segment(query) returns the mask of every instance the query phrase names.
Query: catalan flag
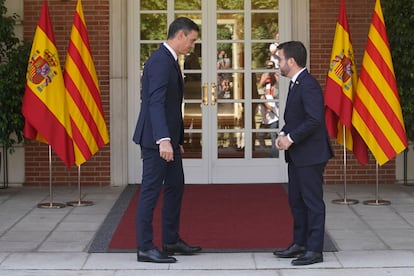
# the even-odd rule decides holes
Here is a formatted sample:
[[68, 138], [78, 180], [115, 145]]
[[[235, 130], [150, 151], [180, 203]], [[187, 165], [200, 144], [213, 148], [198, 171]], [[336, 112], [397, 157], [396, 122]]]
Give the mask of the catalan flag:
[[356, 96], [354, 102], [354, 106], [352, 122], [368, 146], [380, 166], [387, 162], [405, 149], [408, 144], [396, 82], [392, 61], [391, 53], [387, 36], [380, 0], [377, 0], [368, 36], [368, 39], [363, 58], [362, 66], [358, 83]]
[[[337, 138], [338, 143], [342, 145], [345, 143], [347, 149], [353, 151], [354, 155], [359, 162], [364, 165], [368, 162], [368, 157], [367, 148], [364, 142], [352, 125], [352, 115], [354, 96], [357, 84], [357, 73], [353, 49], [350, 36], [349, 28], [344, 0], [341, 3], [333, 44], [329, 70], [327, 76], [324, 96], [325, 100], [325, 118], [329, 134], [332, 137]], [[345, 128], [345, 138], [343, 131]]]
[[100, 91], [96, 72], [90, 48], [86, 25], [83, 12], [81, 0], [78, 0], [68, 47], [65, 66], [64, 77], [65, 85], [69, 107], [69, 111], [72, 124], [73, 138], [76, 165], [80, 165], [85, 162], [99, 150], [103, 146], [109, 142], [109, 138], [101, 102]]
[[65, 93], [64, 82], [57, 49], [55, 43], [53, 29], [51, 24], [47, 2], [43, 0], [43, 4], [37, 27], [35, 33], [29, 60], [26, 78], [26, 86], [22, 104], [22, 113], [25, 117], [24, 136], [29, 139], [34, 139], [49, 144], [54, 151], [63, 161], [68, 168], [74, 164], [74, 155], [71, 126], [67, 103]]

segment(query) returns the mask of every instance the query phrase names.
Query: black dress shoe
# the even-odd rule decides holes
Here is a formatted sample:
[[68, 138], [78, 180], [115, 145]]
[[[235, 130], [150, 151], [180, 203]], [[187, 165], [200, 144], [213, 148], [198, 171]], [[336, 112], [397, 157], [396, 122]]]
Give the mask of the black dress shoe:
[[163, 252], [168, 255], [173, 255], [176, 253], [187, 255], [190, 255], [198, 252], [202, 250], [202, 248], [198, 246], [191, 246], [189, 245], [184, 241], [180, 239], [175, 243], [173, 244], [164, 244], [163, 247]]
[[291, 261], [292, 265], [298, 266], [305, 265], [309, 265], [311, 264], [323, 262], [323, 257], [322, 253], [317, 252], [307, 251], [307, 252], [298, 258]]
[[294, 258], [299, 256], [305, 252], [305, 247], [296, 244], [292, 244], [292, 245], [285, 249], [281, 250], [277, 250], [272, 253], [280, 258]]
[[175, 263], [176, 259], [173, 257], [167, 256], [159, 251], [157, 248], [155, 248], [150, 250], [144, 251], [139, 250], [137, 253], [137, 261], [140, 262], [144, 262], [163, 263]]

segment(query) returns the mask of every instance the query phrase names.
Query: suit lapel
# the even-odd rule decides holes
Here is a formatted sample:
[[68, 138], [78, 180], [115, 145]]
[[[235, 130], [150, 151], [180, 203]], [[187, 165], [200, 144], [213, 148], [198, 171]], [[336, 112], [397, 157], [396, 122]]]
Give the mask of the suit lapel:
[[174, 64], [174, 67], [176, 70], [180, 85], [180, 92], [183, 93], [183, 89], [184, 85], [183, 80], [182, 73], [178, 63], [178, 60], [175, 60], [175, 59], [171, 52], [162, 44], [161, 43], [161, 47], [165, 53], [168, 57], [171, 63]]
[[[288, 93], [286, 104], [286, 108], [292, 100], [291, 99], [295, 97], [297, 93], [297, 89], [298, 89], [301, 82], [306, 76], [308, 73], [307, 69], [304, 70], [304, 71], [300, 73], [296, 80], [293, 84], [293, 85]], [[296, 94], [295, 92], [296, 90]]]

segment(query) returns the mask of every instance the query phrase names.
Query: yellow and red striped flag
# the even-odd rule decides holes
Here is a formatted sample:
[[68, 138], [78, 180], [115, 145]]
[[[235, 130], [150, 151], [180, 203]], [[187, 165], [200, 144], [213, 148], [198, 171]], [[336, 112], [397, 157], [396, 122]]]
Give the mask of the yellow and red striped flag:
[[34, 139], [49, 144], [56, 153], [63, 161], [68, 168], [74, 164], [74, 156], [73, 143], [71, 138], [72, 134], [70, 120], [65, 93], [64, 82], [60, 63], [47, 3], [46, 0], [43, 0], [43, 5], [37, 27], [35, 33], [29, 60], [28, 67], [26, 86], [22, 104], [22, 113], [25, 117], [24, 136], [29, 139]]
[[362, 66], [358, 83], [356, 97], [354, 103], [352, 122], [368, 146], [380, 166], [387, 162], [401, 152], [407, 147], [407, 139], [397, 87], [392, 61], [391, 53], [387, 36], [380, 0], [377, 0], [368, 36], [368, 39], [363, 58]]
[[76, 165], [80, 165], [85, 162], [91, 157], [103, 146], [109, 142], [109, 138], [101, 101], [99, 85], [97, 76], [92, 56], [81, 1], [82, 0], [78, 0], [71, 33], [66, 59], [64, 75], [65, 85], [69, 106], [69, 110], [72, 123], [73, 138], [75, 153], [75, 161]]
[[[341, 3], [333, 44], [329, 70], [327, 77], [324, 95], [325, 101], [325, 118], [329, 135], [337, 139], [338, 143], [342, 145], [345, 143], [347, 149], [353, 151], [354, 155], [359, 162], [364, 165], [368, 162], [367, 146], [352, 125], [352, 115], [354, 96], [356, 91], [357, 79], [357, 75], [356, 66], [354, 58], [354, 53], [351, 41], [349, 28], [344, 0]], [[344, 139], [343, 127], [345, 125], [345, 137]]]

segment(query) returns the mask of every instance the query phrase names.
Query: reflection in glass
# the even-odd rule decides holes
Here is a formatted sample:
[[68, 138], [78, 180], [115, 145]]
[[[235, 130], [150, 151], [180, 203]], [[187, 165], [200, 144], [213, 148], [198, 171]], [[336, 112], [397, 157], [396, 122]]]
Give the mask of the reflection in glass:
[[234, 103], [230, 102], [226, 103], [220, 103], [220, 101], [217, 105], [217, 109], [218, 115], [217, 125], [218, 129], [240, 129], [244, 127], [244, 115], [243, 104], [241, 103]]
[[253, 150], [252, 157], [255, 158], [279, 158], [279, 151], [272, 145], [277, 137], [277, 133], [273, 132], [253, 132], [252, 146]]
[[201, 112], [201, 105], [198, 103], [185, 103], [184, 106], [184, 115], [183, 113], [184, 119], [184, 129], [188, 129], [192, 130], [197, 129], [201, 129], [202, 127]]
[[243, 69], [244, 65], [244, 43], [217, 43], [217, 68], [218, 72], [223, 72], [228, 71], [232, 69]]
[[202, 157], [202, 150], [201, 133], [197, 133], [187, 132], [184, 135], [184, 153], [181, 158], [186, 158], [201, 159]]
[[145, 0], [147, 1], [140, 1], [140, 9], [143, 10], [166, 10], [167, 8], [167, 0], [163, 0], [151, 1]]
[[254, 115], [252, 119], [252, 125], [255, 130], [252, 130], [253, 134], [252, 138], [253, 158], [275, 158], [279, 157], [279, 152], [276, 148], [275, 141], [279, 126], [279, 104], [278, 100], [279, 96], [278, 83], [278, 76], [275, 72], [274, 68], [274, 63], [269, 60], [267, 64], [269, 69], [260, 74], [252, 73], [252, 100], [253, 98], [251, 109]]
[[244, 0], [231, 0], [233, 1], [225, 0], [217, 0], [217, 10], [240, 10], [244, 9]]
[[184, 85], [185, 83], [184, 92], [184, 97], [187, 101], [187, 99], [201, 99], [201, 91], [202, 87], [201, 82], [202, 75], [201, 74], [201, 44], [196, 44], [194, 50], [186, 56], [181, 56], [179, 62], [184, 74]]
[[184, 82], [185, 80], [184, 87], [184, 98], [185, 100], [192, 99], [201, 99], [202, 93], [201, 77], [201, 73], [186, 73], [185, 75]]
[[244, 142], [244, 138], [245, 132], [237, 132], [219, 131], [217, 140], [218, 150], [218, 158], [244, 158], [245, 152]]
[[[165, 40], [166, 36], [165, 30], [167, 29], [167, 15], [165, 14], [161, 14], [153, 13], [151, 14], [141, 14], [140, 32], [141, 40]], [[158, 26], [155, 29], [154, 26]]]
[[183, 66], [184, 70], [190, 69], [188, 70], [197, 70], [201, 69], [202, 61], [202, 46], [200, 43], [196, 43], [194, 49], [189, 54], [185, 56]]
[[259, 0], [253, 0], [251, 1], [252, 9], [263, 9], [274, 10], [278, 9], [278, 0], [265, 0], [267, 1]]
[[184, 106], [183, 118], [184, 124], [184, 149], [186, 153], [182, 156], [185, 158], [201, 158], [202, 146], [201, 136], [202, 128], [202, 121], [201, 112], [202, 112], [200, 103], [185, 103]]
[[269, 60], [274, 60], [274, 56], [273, 58], [271, 50], [274, 50], [270, 47], [272, 43], [252, 43], [252, 54], [251, 58], [252, 62], [252, 69], [265, 69], [267, 64], [268, 59]]
[[244, 22], [244, 15], [241, 13], [218, 13], [217, 16], [217, 40], [239, 40], [244, 39], [244, 28], [243, 30]]
[[201, 0], [176, 0], [174, 6], [175, 10], [201, 10]]
[[275, 39], [276, 35], [279, 31], [278, 24], [278, 14], [276, 13], [252, 13], [252, 26], [251, 31], [252, 39]]

